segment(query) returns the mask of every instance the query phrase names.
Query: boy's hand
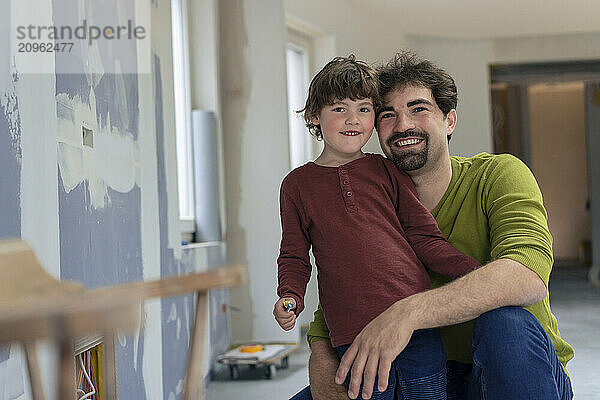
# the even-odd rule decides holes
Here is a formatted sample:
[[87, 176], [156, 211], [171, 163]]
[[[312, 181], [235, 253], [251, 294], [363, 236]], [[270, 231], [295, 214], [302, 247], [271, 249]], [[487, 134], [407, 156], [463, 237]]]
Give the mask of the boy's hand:
[[295, 301], [291, 298], [281, 298], [275, 303], [273, 313], [275, 318], [279, 324], [285, 331], [289, 331], [295, 326], [296, 316], [293, 311], [296, 307]]

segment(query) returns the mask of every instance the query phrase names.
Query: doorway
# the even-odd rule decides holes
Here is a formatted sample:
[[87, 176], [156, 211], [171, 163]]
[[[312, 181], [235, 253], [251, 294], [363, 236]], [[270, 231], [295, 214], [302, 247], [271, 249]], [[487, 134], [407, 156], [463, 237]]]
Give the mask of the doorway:
[[600, 150], [600, 93], [599, 87], [600, 77], [600, 62], [591, 61], [535, 64], [501, 65], [491, 66], [491, 98], [493, 121], [494, 153], [510, 153], [520, 158], [530, 167], [539, 183], [548, 215], [549, 226], [554, 239], [554, 255], [556, 265], [578, 263], [592, 266], [590, 276], [592, 281], [598, 277], [598, 264], [600, 257], [600, 223], [598, 219], [600, 212], [600, 163], [590, 156]]

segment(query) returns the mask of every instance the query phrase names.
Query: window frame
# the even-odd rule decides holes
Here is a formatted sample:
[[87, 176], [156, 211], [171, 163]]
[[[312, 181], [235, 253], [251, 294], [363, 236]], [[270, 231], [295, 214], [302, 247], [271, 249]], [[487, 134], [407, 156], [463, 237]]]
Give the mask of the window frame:
[[193, 152], [191, 116], [191, 100], [190, 55], [187, 18], [188, 12], [187, 0], [171, 0], [172, 27], [173, 74], [174, 96], [174, 104], [177, 158], [178, 200], [179, 227], [182, 235], [182, 242], [192, 242], [195, 231]]
[[[305, 101], [308, 94], [308, 88], [312, 74], [314, 59], [314, 46], [312, 37], [310, 35], [292, 27], [288, 26], [286, 33], [286, 85], [288, 89], [288, 116], [289, 138], [290, 164], [291, 169], [301, 165], [314, 158], [314, 139], [309, 133], [304, 125], [301, 131], [293, 129], [292, 122], [295, 117], [302, 117], [298, 114], [294, 115], [296, 111], [304, 107]], [[289, 91], [290, 85], [287, 73], [289, 66], [287, 66], [288, 59], [287, 54], [288, 50], [299, 52], [303, 54], [303, 93], [299, 108], [290, 104], [290, 95]], [[293, 145], [300, 136], [304, 146], [301, 153], [296, 150]]]

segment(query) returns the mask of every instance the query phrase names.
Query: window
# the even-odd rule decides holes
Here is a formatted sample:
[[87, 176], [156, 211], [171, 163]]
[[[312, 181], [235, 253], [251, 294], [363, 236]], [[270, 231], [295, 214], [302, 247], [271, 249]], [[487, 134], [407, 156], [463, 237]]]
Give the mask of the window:
[[187, 13], [186, 0], [172, 0], [172, 35], [175, 115], [177, 154], [177, 162], [179, 201], [179, 211], [183, 236], [183, 241], [191, 241], [194, 230], [194, 201], [193, 178], [192, 140], [191, 129], [191, 115], [189, 58], [188, 54]]
[[310, 39], [292, 31], [289, 31], [286, 52], [287, 76], [288, 106], [289, 130], [290, 162], [291, 169], [295, 168], [303, 164], [312, 159], [312, 153], [313, 139], [308, 132], [302, 115], [296, 112], [304, 107], [305, 102], [308, 92], [308, 87], [310, 72], [310, 65], [311, 43]]

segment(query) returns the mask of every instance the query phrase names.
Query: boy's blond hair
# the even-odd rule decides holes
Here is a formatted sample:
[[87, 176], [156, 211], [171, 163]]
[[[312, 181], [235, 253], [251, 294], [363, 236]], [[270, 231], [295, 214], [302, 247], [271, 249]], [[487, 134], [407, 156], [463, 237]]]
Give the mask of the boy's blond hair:
[[364, 62], [356, 60], [352, 54], [347, 57], [336, 57], [324, 66], [314, 77], [310, 83], [308, 97], [304, 108], [297, 112], [302, 113], [310, 133], [318, 140], [322, 140], [322, 134], [320, 126], [312, 123], [311, 119], [318, 116], [325, 105], [331, 105], [336, 101], [348, 98], [352, 100], [365, 99], [371, 99], [375, 109], [379, 108], [381, 102], [379, 95], [379, 87], [376, 70]]

